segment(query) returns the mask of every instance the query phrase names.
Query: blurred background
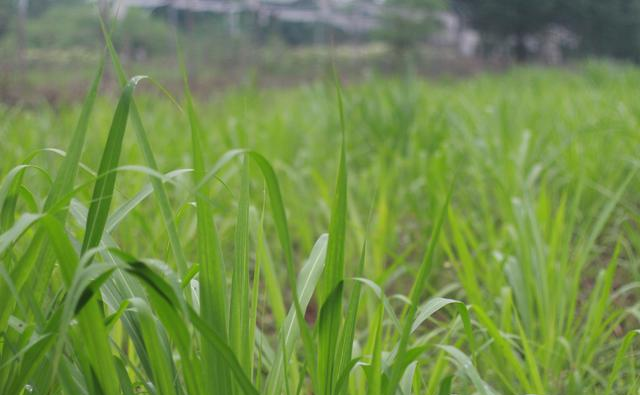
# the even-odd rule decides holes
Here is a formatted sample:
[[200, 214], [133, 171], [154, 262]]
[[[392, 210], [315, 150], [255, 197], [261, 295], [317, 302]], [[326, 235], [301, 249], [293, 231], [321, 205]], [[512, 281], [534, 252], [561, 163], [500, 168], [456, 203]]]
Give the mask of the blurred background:
[[[99, 13], [113, 25], [114, 41], [130, 71], [152, 75], [168, 87], [179, 86], [179, 74], [176, 67], [176, 29], [187, 58], [190, 75], [198, 95], [213, 95], [228, 87], [248, 84], [259, 87], [288, 86], [325, 77], [331, 62], [335, 62], [345, 80], [355, 80], [371, 74], [400, 75], [409, 72], [440, 78], [463, 76], [487, 70], [502, 70], [514, 64], [530, 62], [568, 67], [583, 58], [605, 57], [627, 62], [640, 61], [640, 0], [259, 0], [100, 0], [96, 2], [81, 0], [0, 0], [0, 101], [11, 104], [44, 101], [55, 103], [77, 100], [81, 97], [103, 47], [98, 18]], [[112, 77], [106, 86], [116, 87]]]

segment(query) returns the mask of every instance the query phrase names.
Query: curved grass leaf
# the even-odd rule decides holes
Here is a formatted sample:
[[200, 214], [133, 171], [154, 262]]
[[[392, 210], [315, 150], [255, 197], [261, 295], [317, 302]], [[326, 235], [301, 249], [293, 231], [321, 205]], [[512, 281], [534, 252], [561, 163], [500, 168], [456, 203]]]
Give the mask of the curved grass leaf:
[[440, 345], [439, 347], [448, 353], [449, 355], [462, 371], [470, 380], [481, 395], [496, 395], [495, 391], [482, 379], [476, 369], [473, 365], [470, 358], [461, 351], [455, 347], [446, 345]]
[[[272, 367], [267, 377], [265, 395], [279, 395], [284, 384], [288, 377], [283, 375], [283, 365], [287, 364], [294, 350], [293, 347], [300, 334], [298, 325], [295, 324], [296, 316], [295, 307], [292, 307], [289, 312], [280, 331], [278, 342], [284, 345], [278, 348], [276, 354]], [[298, 285], [298, 296], [301, 308], [306, 309], [310, 301], [322, 274], [325, 263], [328, 236], [323, 234], [316, 242], [307, 261], [301, 270], [297, 281]]]

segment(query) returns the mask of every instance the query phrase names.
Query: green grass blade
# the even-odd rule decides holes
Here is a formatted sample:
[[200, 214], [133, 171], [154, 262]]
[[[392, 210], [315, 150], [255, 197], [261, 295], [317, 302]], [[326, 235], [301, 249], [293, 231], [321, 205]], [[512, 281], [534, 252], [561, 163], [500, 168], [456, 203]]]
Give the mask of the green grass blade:
[[[284, 256], [287, 270], [287, 275], [292, 293], [293, 297], [293, 304], [296, 314], [296, 318], [303, 342], [303, 344], [306, 355], [316, 355], [315, 348], [312, 339], [311, 334], [304, 317], [304, 313], [298, 297], [299, 293], [295, 279], [295, 272], [293, 264], [293, 255], [290, 235], [288, 229], [287, 219], [278, 180], [272, 167], [264, 157], [255, 151], [246, 151], [261, 171], [266, 184], [271, 206], [272, 217], [275, 224], [276, 230]], [[312, 386], [318, 382], [316, 368], [312, 361], [306, 361], [305, 365], [311, 376]]]
[[[119, 393], [119, 380], [110, 349], [107, 330], [103, 322], [102, 312], [97, 303], [94, 289], [93, 295], [85, 295], [84, 307], [80, 311], [77, 317], [82, 338], [72, 338], [75, 350], [82, 349], [86, 353], [89, 365], [85, 365], [83, 370], [86, 380], [92, 384], [90, 393], [99, 393], [103, 392], [110, 395]], [[72, 244], [66, 236], [61, 224], [57, 219], [52, 218], [46, 222], [53, 248], [60, 264], [71, 295], [74, 295], [73, 290], [75, 290], [75, 298], [80, 298], [80, 292], [88, 286], [81, 285], [96, 275], [82, 269], [81, 265]], [[89, 265], [94, 267], [92, 271], [104, 272], [112, 269], [104, 263], [100, 265]], [[71, 308], [77, 309], [76, 303], [72, 303], [66, 307], [66, 321], [70, 320]], [[58, 343], [57, 356], [61, 353], [60, 343]], [[87, 262], [93, 254], [89, 251]], [[95, 375], [95, 383], [93, 376], [90, 372]]]
[[[163, 184], [159, 179], [151, 178], [150, 181], [152, 184], [162, 216], [163, 223], [167, 231], [171, 247], [179, 274], [183, 276], [188, 270], [186, 258], [178, 236], [178, 232], [174, 221], [174, 217], [166, 190]], [[147, 166], [158, 172], [158, 167], [156, 159], [148, 139], [147, 134], [134, 101], [131, 110], [132, 121], [136, 135], [136, 138], [143, 154]], [[127, 78], [119, 58], [112, 41], [111, 37], [101, 17], [100, 22], [101, 29], [113, 65], [118, 79], [121, 86], [126, 84]]]
[[21, 215], [19, 219], [14, 223], [12, 227], [5, 232], [0, 235], [0, 256], [2, 256], [11, 246], [14, 243], [37, 221], [44, 215], [38, 214], [29, 213]]
[[166, 348], [161, 339], [157, 330], [155, 318], [150, 308], [145, 301], [139, 298], [134, 298], [129, 301], [136, 314], [147, 351], [152, 357], [150, 360], [152, 367], [153, 377], [151, 378], [155, 388], [160, 394], [167, 395], [175, 395], [176, 391], [174, 383], [174, 379], [175, 373], [172, 365], [171, 356], [171, 350]]
[[[352, 354], [353, 344], [356, 332], [356, 327], [358, 315], [358, 310], [360, 302], [360, 297], [362, 285], [360, 281], [355, 281], [354, 285], [348, 306], [344, 324], [340, 336], [337, 352], [338, 359], [336, 369], [340, 378], [347, 373], [352, 368], [349, 366], [352, 359]], [[366, 241], [362, 246], [357, 276], [361, 276], [364, 270], [366, 254]], [[345, 380], [345, 387], [337, 386], [335, 389], [337, 394], [344, 393], [347, 388], [348, 380]]]
[[127, 123], [133, 91], [138, 82], [147, 77], [141, 76], [132, 78], [127, 84], [122, 93], [116, 109], [103, 153], [98, 172], [98, 177], [94, 189], [87, 219], [86, 229], [81, 251], [85, 252], [89, 249], [99, 245], [106, 224], [111, 203], [117, 174], [114, 170], [118, 165], [122, 148], [122, 144]]
[[264, 227], [262, 221], [259, 225], [259, 231], [256, 242], [256, 259], [260, 261], [263, 271], [264, 282], [266, 295], [270, 311], [277, 327], [282, 327], [286, 315], [286, 311], [282, 293], [284, 289], [280, 284], [277, 271], [264, 231]]
[[[224, 341], [228, 339], [226, 311], [226, 283], [222, 251], [212, 212], [204, 191], [196, 191], [197, 230], [198, 259], [200, 266], [200, 293], [199, 297], [200, 305], [200, 313], [203, 321], [214, 330]], [[202, 350], [204, 389], [207, 393], [217, 393], [228, 394], [232, 393], [230, 378], [225, 361], [221, 359], [217, 351], [206, 339], [201, 338]], [[193, 178], [195, 185], [199, 185], [205, 175], [205, 164], [202, 150], [203, 146], [202, 129], [196, 114], [188, 84], [186, 73], [183, 67], [184, 85], [186, 104], [192, 138]]]
[[611, 372], [608, 377], [606, 389], [603, 395], [609, 395], [612, 393], [615, 383], [619, 378], [620, 371], [624, 363], [624, 361], [627, 356], [627, 352], [633, 341], [636, 336], [640, 334], [640, 330], [633, 330], [625, 335], [621, 345], [616, 354], [615, 360]]
[[383, 327], [384, 306], [381, 300], [380, 302], [377, 311], [372, 321], [371, 326], [375, 329], [372, 333], [373, 345], [371, 352], [371, 360], [370, 365], [368, 368], [368, 377], [367, 392], [372, 395], [380, 395], [382, 392], [382, 380], [383, 376], [382, 361], [382, 347], [383, 335], [382, 331]]
[[100, 59], [98, 69], [83, 104], [79, 120], [73, 135], [62, 164], [57, 174], [53, 184], [47, 196], [44, 206], [45, 212], [55, 204], [59, 204], [59, 199], [67, 195], [73, 188], [73, 184], [80, 165], [80, 157], [85, 144], [89, 120], [94, 108], [99, 85], [103, 75], [105, 59], [103, 54]]
[[[98, 174], [87, 219], [86, 228], [81, 250], [83, 254], [92, 248], [98, 246], [102, 237], [107, 220], [116, 180], [117, 172], [113, 171], [118, 165], [133, 92], [136, 85], [143, 77], [134, 77], [128, 83], [122, 93], [115, 112], [99, 168]], [[90, 350], [89, 357], [92, 361], [93, 369], [99, 383], [99, 389], [109, 394], [116, 394], [119, 390], [118, 375], [111, 357], [103, 358], [104, 354], [110, 357], [111, 353], [108, 338], [97, 303], [93, 302], [90, 307], [79, 318], [84, 335], [93, 340], [88, 348]]]
[[[318, 360], [318, 377], [320, 378], [319, 387], [321, 395], [333, 395], [337, 377], [340, 372], [334, 371], [337, 363], [337, 357], [335, 347], [338, 341], [342, 315], [342, 290], [341, 286], [344, 275], [344, 256], [346, 229], [347, 201], [347, 184], [346, 155], [344, 122], [340, 86], [336, 84], [340, 115], [342, 140], [336, 185], [333, 199], [325, 271], [320, 287], [320, 302], [321, 308], [318, 323], [318, 337], [319, 341]], [[331, 302], [327, 303], [331, 294]]]
[[[258, 351], [260, 359], [262, 355], [262, 347], [257, 347], [256, 342], [256, 334], [258, 322], [258, 307], [260, 303], [259, 299], [263, 260], [259, 252], [260, 246], [264, 238], [263, 230], [264, 228], [264, 217], [266, 201], [264, 198], [260, 214], [259, 220], [253, 222], [257, 233], [255, 236], [258, 246], [256, 249], [255, 261], [253, 273], [253, 281], [252, 285], [250, 306], [248, 339], [247, 340], [251, 347], [249, 376], [253, 378], [255, 369], [254, 356]], [[261, 388], [261, 375], [257, 374], [254, 382], [257, 388]], [[264, 197], [266, 198], [266, 190]]]
[[453, 346], [441, 345], [440, 348], [447, 352], [464, 373], [471, 381], [481, 395], [496, 395], [495, 391], [482, 379], [470, 360], [470, 358], [461, 351]]
[[[435, 223], [429, 243], [414, 283], [411, 290], [409, 298], [411, 303], [405, 316], [397, 354], [403, 355], [408, 346], [411, 330], [419, 301], [424, 289], [428, 277], [434, 264], [433, 257], [438, 242], [445, 216], [447, 212], [449, 203], [453, 190], [453, 184], [452, 184], [447, 195], [446, 199]], [[404, 370], [401, 366], [396, 364], [391, 370], [386, 392], [387, 395], [394, 395], [402, 376]]]
[[516, 351], [510, 345], [499, 330], [496, 325], [480, 306], [475, 306], [474, 310], [480, 324], [484, 326], [495, 344], [495, 345], [506, 361], [513, 372], [516, 379], [520, 381], [523, 387], [528, 388], [532, 388], [532, 387], [522, 366], [522, 364]]
[[235, 261], [233, 267], [231, 290], [229, 332], [230, 344], [246, 373], [250, 374], [253, 351], [253, 344], [247, 341], [249, 337], [249, 321], [250, 317], [249, 298], [249, 202], [250, 195], [249, 184], [249, 161], [245, 158], [242, 165], [241, 189], [235, 233]]

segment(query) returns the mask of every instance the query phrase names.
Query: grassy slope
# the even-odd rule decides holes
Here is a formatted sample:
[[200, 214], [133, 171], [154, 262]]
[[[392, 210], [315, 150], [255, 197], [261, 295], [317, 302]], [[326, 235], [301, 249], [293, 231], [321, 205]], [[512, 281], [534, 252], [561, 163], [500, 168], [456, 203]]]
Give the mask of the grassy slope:
[[[632, 393], [638, 386], [629, 349], [616, 370], [614, 361], [625, 334], [637, 327], [637, 255], [640, 250], [637, 169], [640, 105], [637, 100], [638, 71], [604, 64], [583, 65], [579, 72], [521, 69], [502, 76], [485, 76], [466, 81], [432, 84], [416, 80], [374, 80], [345, 89], [344, 97], [349, 183], [345, 254], [344, 311], [357, 283], [363, 285], [357, 318], [353, 356], [372, 366], [355, 368], [343, 389], [350, 393], [391, 393], [385, 382], [403, 371], [401, 386], [420, 394], [437, 392], [454, 373], [453, 390], [466, 394], [472, 386], [481, 393]], [[317, 238], [329, 229], [330, 217], [345, 215], [332, 206], [340, 147], [338, 107], [333, 86], [316, 85], [284, 92], [238, 91], [212, 103], [197, 103], [205, 161], [208, 169], [231, 148], [251, 148], [263, 154], [275, 169], [285, 206], [297, 273], [308, 255], [324, 254], [327, 242]], [[326, 371], [326, 341], [304, 325], [286, 323], [296, 318], [294, 307], [285, 321], [284, 312], [291, 299], [281, 240], [266, 192], [261, 161], [251, 165], [251, 207], [249, 211], [250, 267], [259, 262], [263, 278], [259, 294], [250, 295], [246, 277], [235, 271], [238, 211], [244, 176], [240, 162], [223, 167], [219, 179], [198, 190], [198, 203], [211, 204], [229, 278], [242, 278], [243, 300], [257, 311], [256, 349], [265, 349], [249, 362], [241, 342], [231, 346], [257, 390], [307, 393], [309, 387], [325, 393], [340, 387], [339, 371], [332, 380], [315, 375]], [[126, 274], [110, 278], [102, 287], [107, 317], [129, 298], [127, 311], [109, 326], [120, 382], [151, 383], [162, 392], [205, 391], [207, 382], [198, 353], [203, 345], [186, 332], [210, 333], [186, 306], [198, 306], [198, 293], [177, 290], [173, 306]], [[116, 192], [102, 240], [133, 256], [156, 258], [175, 268], [166, 230], [148, 183], [149, 170], [118, 171]], [[67, 148], [80, 108], [23, 110], [3, 108], [0, 119], [0, 174], [2, 179], [31, 152], [44, 147]], [[0, 383], [7, 386], [13, 373], [27, 369], [10, 358], [27, 344], [31, 334], [17, 329], [19, 320], [40, 335], [54, 330], [47, 318], [64, 289], [71, 293], [73, 286], [55, 267], [49, 281], [33, 274], [17, 290], [19, 303], [4, 303], [13, 319], [0, 323], [8, 341], [0, 345]], [[146, 96], [135, 99], [161, 172], [192, 166], [192, 142], [187, 118], [165, 98]], [[24, 212], [38, 212], [49, 190], [46, 172], [52, 178], [61, 161], [60, 155], [47, 150], [32, 160], [44, 170], [26, 169], [14, 214], [9, 200], [3, 209], [2, 230], [15, 229], [14, 221]], [[468, 303], [474, 339], [468, 339], [454, 303], [422, 322], [445, 299], [433, 299], [413, 313], [393, 294], [408, 296], [440, 213], [446, 216], [433, 258], [432, 276], [419, 286], [421, 304], [437, 295]], [[82, 329], [70, 330], [71, 341], [57, 346], [65, 349], [54, 380], [29, 380], [30, 384], [71, 391], [74, 376], [81, 387], [96, 392], [89, 367], [99, 363], [83, 353]], [[194, 201], [190, 174], [184, 173], [166, 184], [183, 248], [190, 263], [198, 263], [196, 210], [187, 203]], [[82, 162], [97, 170], [115, 105], [99, 99], [90, 121]], [[82, 214], [92, 194], [92, 176], [81, 169], [67, 226], [71, 246], [84, 236]], [[7, 274], [30, 257], [32, 239], [38, 235], [39, 222], [1, 256]], [[301, 357], [277, 370], [290, 379], [282, 386], [268, 374], [278, 352], [290, 355], [295, 344]], [[125, 136], [120, 164], [146, 165], [131, 131]], [[413, 329], [404, 361], [392, 352], [407, 324]], [[95, 260], [121, 266], [138, 260], [101, 253]], [[290, 344], [276, 335], [282, 326], [307, 339]], [[148, 287], [155, 265], [130, 270]], [[312, 290], [301, 277], [297, 291], [303, 309]], [[318, 267], [311, 265], [301, 272], [317, 283]], [[366, 239], [364, 273], [358, 274], [358, 260]], [[152, 314], [166, 327], [154, 337]], [[124, 210], [136, 197], [150, 196], [130, 211]], [[178, 384], [162, 379], [167, 371], [178, 376]], [[382, 304], [374, 282], [388, 295]], [[314, 358], [303, 358], [321, 352], [320, 372]], [[345, 312], [344, 322], [332, 323], [346, 329], [350, 320]], [[184, 327], [170, 324], [178, 316], [186, 323]], [[55, 344], [42, 357], [55, 358]], [[451, 203], [442, 211], [452, 182]], [[172, 339], [173, 360], [165, 339]], [[373, 282], [348, 280], [357, 275]], [[42, 368], [34, 358], [34, 373]]]

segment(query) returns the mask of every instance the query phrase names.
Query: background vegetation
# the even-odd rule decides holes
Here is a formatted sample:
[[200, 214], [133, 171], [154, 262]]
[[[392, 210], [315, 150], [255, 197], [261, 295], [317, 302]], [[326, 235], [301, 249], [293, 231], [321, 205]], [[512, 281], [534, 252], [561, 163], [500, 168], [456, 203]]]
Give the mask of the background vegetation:
[[[319, 22], [294, 22], [265, 17], [256, 12], [218, 13], [188, 11], [162, 7], [148, 9], [128, 8], [119, 10], [120, 21], [112, 39], [128, 68], [153, 74], [164, 83], [177, 88], [181, 81], [167, 69], [177, 69], [173, 32], [176, 28], [184, 36], [183, 47], [196, 94], [200, 96], [202, 87], [209, 91], [231, 85], [256, 83], [261, 86], [287, 86], [311, 79], [323, 79], [330, 62], [337, 62], [346, 78], [355, 79], [363, 75], [363, 70], [392, 75], [410, 68], [426, 75], [466, 75], [484, 70], [502, 70], [513, 61], [535, 61], [543, 63], [564, 64], [586, 58], [605, 57], [632, 62], [638, 62], [640, 27], [640, 5], [636, 1], [556, 0], [533, 1], [491, 0], [482, 2], [462, 0], [388, 0], [382, 3], [376, 25], [363, 31], [352, 32]], [[77, 75], [90, 78], [97, 59], [95, 49], [99, 47], [101, 34], [95, 22], [100, 8], [104, 15], [118, 12], [118, 4], [105, 0], [98, 7], [83, 0], [1, 0], [0, 6], [0, 100], [11, 103], [44, 100], [55, 103], [82, 99], [82, 85], [66, 72], [71, 66]], [[296, 11], [313, 8], [315, 3], [295, 2], [281, 6]], [[346, 17], [352, 12], [349, 4], [334, 4], [332, 9]], [[367, 0], [356, 0], [357, 5], [374, 7], [380, 4]], [[118, 87], [113, 78], [106, 86]], [[480, 39], [480, 46], [475, 49], [475, 39]], [[468, 46], [462, 55], [460, 48]]]

